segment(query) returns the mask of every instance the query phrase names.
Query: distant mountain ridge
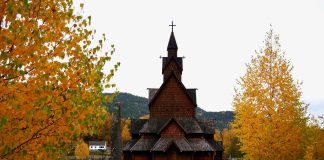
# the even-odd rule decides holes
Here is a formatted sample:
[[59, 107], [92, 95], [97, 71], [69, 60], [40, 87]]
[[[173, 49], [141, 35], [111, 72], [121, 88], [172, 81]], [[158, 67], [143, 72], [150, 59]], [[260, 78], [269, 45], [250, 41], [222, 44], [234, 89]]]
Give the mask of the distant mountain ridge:
[[[122, 107], [121, 108], [121, 114], [122, 118], [126, 118], [137, 119], [141, 117], [142, 116], [149, 114], [148, 104], [148, 100], [147, 98], [138, 96], [128, 93], [121, 92], [115, 97], [113, 102], [121, 102]], [[234, 112], [232, 111], [211, 112], [208, 112], [199, 107], [197, 107], [196, 112], [196, 116], [199, 120], [204, 118], [209, 119], [215, 119], [216, 121], [216, 128], [219, 129], [227, 128], [230, 121], [231, 122], [234, 118]], [[113, 109], [113, 105], [109, 103], [108, 107], [108, 111], [112, 111]]]

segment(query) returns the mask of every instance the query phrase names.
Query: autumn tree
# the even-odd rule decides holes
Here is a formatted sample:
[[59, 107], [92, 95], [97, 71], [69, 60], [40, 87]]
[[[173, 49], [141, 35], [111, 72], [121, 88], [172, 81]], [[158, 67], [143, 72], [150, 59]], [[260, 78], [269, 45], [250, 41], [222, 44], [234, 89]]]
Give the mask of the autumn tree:
[[89, 155], [89, 148], [87, 144], [83, 141], [82, 141], [78, 143], [75, 149], [75, 156], [79, 159], [86, 159]]
[[[66, 155], [67, 145], [74, 141], [78, 140], [80, 136], [96, 133], [99, 125], [106, 119], [106, 109], [100, 106], [109, 100], [102, 95], [103, 90], [115, 86], [109, 82], [120, 64], [110, 64], [111, 68], [110, 72], [104, 73], [103, 68], [110, 59], [114, 51], [114, 47], [110, 48], [106, 47], [106, 38], [104, 34], [100, 38], [90, 26], [92, 17], [84, 17], [82, 11], [83, 3], [79, 8], [74, 5], [72, 0], [48, 0], [44, 1], [38, 0], [1, 0], [0, 5], [0, 122], [0, 159], [56, 159]], [[74, 10], [75, 6], [79, 11]]]
[[304, 131], [306, 127], [307, 118], [305, 117], [306, 107], [305, 103], [301, 99], [300, 83], [293, 80], [291, 73], [292, 67], [290, 61], [285, 58], [285, 53], [281, 51], [279, 41], [279, 36], [274, 34], [271, 28], [264, 41], [265, 45], [253, 58], [247, 66], [246, 74], [238, 80], [238, 85], [241, 87], [236, 89], [233, 104], [235, 112], [235, 119], [233, 125], [235, 134], [238, 136], [241, 143], [241, 151], [245, 153], [245, 158], [250, 159], [298, 159], [303, 157], [305, 146], [305, 140]]

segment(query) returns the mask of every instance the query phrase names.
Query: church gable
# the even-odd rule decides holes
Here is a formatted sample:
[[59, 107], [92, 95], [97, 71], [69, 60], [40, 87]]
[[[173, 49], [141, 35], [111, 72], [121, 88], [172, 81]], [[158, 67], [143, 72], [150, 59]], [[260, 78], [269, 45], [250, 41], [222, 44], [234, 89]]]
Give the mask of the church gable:
[[176, 77], [180, 80], [181, 80], [182, 69], [178, 63], [175, 59], [174, 57], [170, 57], [169, 61], [167, 63], [163, 69], [162, 72], [164, 76], [164, 81], [166, 81], [166, 80], [170, 75], [170, 74], [174, 73]]
[[170, 63], [171, 59], [175, 60], [178, 66], [179, 66], [182, 72], [183, 68], [183, 57], [162, 57], [162, 74], [163, 72], [164, 71], [166, 66]]
[[174, 74], [171, 74], [168, 79], [168, 80], [164, 82], [164, 83], [159, 90], [152, 99], [149, 104], [150, 110], [150, 116], [151, 118], [158, 117], [194, 117], [195, 115], [195, 109], [196, 105], [189, 95], [184, 87], [180, 81], [176, 78]]
[[184, 130], [172, 119], [163, 129], [161, 132], [161, 137], [166, 138], [183, 137], [184, 137]]

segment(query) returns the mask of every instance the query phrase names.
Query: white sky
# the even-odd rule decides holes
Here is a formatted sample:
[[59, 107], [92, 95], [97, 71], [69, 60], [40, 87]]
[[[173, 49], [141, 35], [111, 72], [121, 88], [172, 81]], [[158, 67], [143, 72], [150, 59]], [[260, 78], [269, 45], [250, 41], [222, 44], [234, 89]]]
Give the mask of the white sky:
[[147, 97], [148, 92], [146, 88], [160, 87], [162, 83], [162, 76], [161, 71], [162, 63], [158, 56], [166, 56], [167, 45], [171, 30], [169, 26], [172, 20], [177, 25], [174, 30], [179, 50], [177, 55], [186, 57], [184, 61], [183, 82], [187, 88], [197, 88], [197, 101], [199, 106], [208, 111], [232, 110], [231, 104], [237, 79], [244, 74], [246, 69], [245, 64], [250, 62], [255, 50], [259, 50], [271, 23], [274, 31], [280, 35], [280, 42], [284, 51], [294, 66], [293, 74], [295, 79], [302, 81], [303, 100], [310, 105], [310, 112], [317, 115], [324, 114], [324, 30], [324, 0], [225, 0], [202, 0], [198, 1], [182, 0], [161, 0], [157, 1], [147, 0], [87, 0], [85, 4], [85, 14], [92, 16], [92, 26], [97, 29], [97, 33], [106, 33], [110, 44], [115, 44], [117, 53], [114, 58], [121, 62], [121, 66], [114, 79], [119, 90], [141, 96]]

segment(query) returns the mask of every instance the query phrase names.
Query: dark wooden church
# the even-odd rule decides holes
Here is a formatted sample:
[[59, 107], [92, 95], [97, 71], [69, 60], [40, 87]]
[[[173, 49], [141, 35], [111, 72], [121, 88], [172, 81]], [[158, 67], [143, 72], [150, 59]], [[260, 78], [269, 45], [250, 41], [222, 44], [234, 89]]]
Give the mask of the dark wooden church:
[[215, 142], [213, 138], [215, 122], [214, 120], [200, 119], [196, 119], [195, 114], [197, 105], [196, 100], [196, 89], [187, 89], [182, 82], [181, 79], [183, 68], [183, 58], [177, 56], [177, 51], [178, 49], [172, 27], [172, 30], [167, 49], [168, 53], [168, 57], [162, 57], [162, 72], [164, 81], [160, 88], [149, 88], [149, 102], [150, 120], [136, 119], [131, 120], [131, 128], [132, 140], [124, 146], [123, 151], [124, 160], [214, 160], [214, 159], [218, 160], [222, 159], [223, 151], [223, 147], [221, 142]]

